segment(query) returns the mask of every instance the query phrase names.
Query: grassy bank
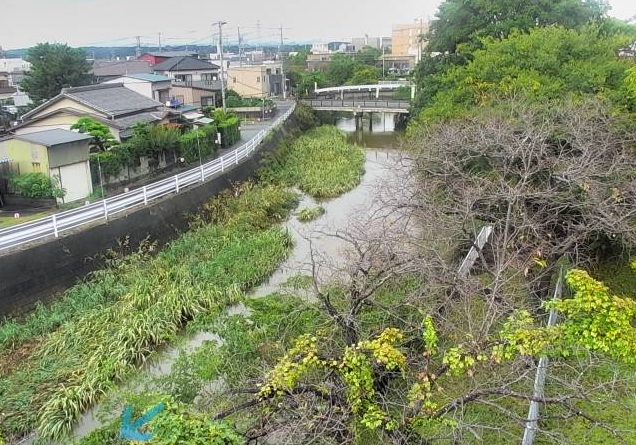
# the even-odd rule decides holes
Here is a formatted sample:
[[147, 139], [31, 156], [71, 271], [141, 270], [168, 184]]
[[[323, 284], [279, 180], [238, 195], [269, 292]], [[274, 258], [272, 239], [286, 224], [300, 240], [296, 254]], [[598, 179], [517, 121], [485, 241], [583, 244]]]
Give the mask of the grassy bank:
[[323, 126], [309, 132], [290, 143], [283, 145], [276, 155], [270, 158], [269, 167], [264, 174], [265, 178], [271, 181], [296, 186], [306, 193], [318, 199], [335, 197], [353, 189], [360, 183], [361, 177], [364, 172], [364, 152], [358, 147], [347, 142], [345, 134], [333, 126]]
[[[287, 234], [272, 225], [286, 217], [296, 202], [295, 194], [277, 186], [255, 187], [247, 185], [237, 199], [228, 193], [213, 201], [209, 207], [219, 208], [226, 205], [234, 211], [208, 224], [201, 218], [198, 227], [170, 245], [156, 257], [119, 272], [113, 271], [80, 286], [83, 295], [92, 295], [102, 303], [65, 322], [61, 328], [43, 338], [31, 356], [20, 364], [19, 370], [2, 377], [0, 381], [0, 409], [4, 434], [19, 435], [37, 427], [44, 436], [57, 438], [68, 432], [80, 413], [93, 403], [117, 381], [122, 379], [157, 345], [170, 341], [183, 326], [201, 314], [218, 314], [229, 305], [241, 300], [241, 292], [260, 282], [272, 273], [289, 252], [290, 240]], [[44, 326], [38, 327], [34, 319], [30, 323], [35, 332], [44, 330]], [[120, 279], [112, 289], [114, 275]], [[74, 299], [77, 291], [69, 292]]]

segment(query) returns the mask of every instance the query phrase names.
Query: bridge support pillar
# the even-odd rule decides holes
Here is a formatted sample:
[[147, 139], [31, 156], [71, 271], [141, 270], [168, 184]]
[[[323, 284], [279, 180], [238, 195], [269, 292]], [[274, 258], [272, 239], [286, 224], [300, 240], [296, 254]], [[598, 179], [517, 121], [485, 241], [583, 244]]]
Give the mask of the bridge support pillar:
[[373, 130], [373, 113], [369, 113], [369, 132], [372, 132]]
[[355, 127], [357, 133], [363, 129], [363, 113], [361, 112], [355, 112], [354, 114], [355, 122]]

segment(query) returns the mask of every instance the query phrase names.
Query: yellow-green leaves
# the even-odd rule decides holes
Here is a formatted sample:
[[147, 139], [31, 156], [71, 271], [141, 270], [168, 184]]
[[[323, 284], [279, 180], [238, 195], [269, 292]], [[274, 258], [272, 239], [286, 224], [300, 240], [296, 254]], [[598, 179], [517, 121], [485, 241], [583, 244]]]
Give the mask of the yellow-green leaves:
[[435, 355], [437, 352], [439, 340], [436, 329], [434, 325], [432, 317], [429, 315], [424, 319], [423, 326], [424, 330], [423, 337], [426, 347], [426, 354], [430, 356]]
[[564, 347], [580, 345], [591, 351], [603, 353], [623, 362], [636, 365], [636, 302], [632, 299], [612, 296], [606, 286], [592, 278], [587, 272], [580, 270], [573, 270], [567, 276], [566, 280], [573, 292], [573, 298], [562, 300], [549, 304], [548, 307], [553, 307], [564, 316], [564, 321], [560, 324], [561, 334], [557, 339]]

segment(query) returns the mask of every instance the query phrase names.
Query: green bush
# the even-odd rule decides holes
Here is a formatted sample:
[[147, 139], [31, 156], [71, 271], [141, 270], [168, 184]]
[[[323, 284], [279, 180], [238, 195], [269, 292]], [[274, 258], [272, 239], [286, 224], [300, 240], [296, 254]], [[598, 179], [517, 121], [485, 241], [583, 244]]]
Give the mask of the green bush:
[[215, 110], [213, 117], [217, 125], [218, 130], [221, 134], [221, 146], [224, 148], [231, 146], [240, 140], [240, 119], [235, 115], [231, 113], [227, 113], [222, 110]]
[[216, 148], [213, 134], [216, 134], [216, 127], [210, 125], [211, 129], [204, 130], [200, 129], [188, 132], [184, 134], [180, 137], [180, 152], [187, 162], [191, 163], [207, 157], [213, 153]]
[[36, 199], [61, 198], [65, 195], [65, 191], [58, 185], [58, 181], [54, 178], [50, 178], [43, 173], [28, 173], [23, 175], [17, 176], [11, 179], [11, 185], [17, 193], [26, 198]]

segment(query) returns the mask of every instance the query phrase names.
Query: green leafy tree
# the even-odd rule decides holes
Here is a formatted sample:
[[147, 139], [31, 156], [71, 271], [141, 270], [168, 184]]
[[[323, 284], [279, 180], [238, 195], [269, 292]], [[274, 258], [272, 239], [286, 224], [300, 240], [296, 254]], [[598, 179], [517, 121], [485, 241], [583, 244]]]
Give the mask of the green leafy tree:
[[356, 69], [352, 77], [346, 82], [350, 85], [362, 85], [377, 84], [379, 79], [378, 71], [375, 67], [364, 66]]
[[601, 0], [539, 0], [535, 1], [519, 0], [446, 0], [441, 4], [431, 25], [428, 45], [431, 52], [456, 52], [460, 44], [469, 44], [479, 46], [480, 39], [486, 37], [504, 39], [514, 31], [527, 31], [533, 28], [554, 25], [559, 25], [569, 28], [575, 28], [604, 18], [608, 8], [607, 3]]
[[332, 58], [327, 71], [327, 79], [330, 84], [334, 86], [338, 86], [345, 85], [351, 78], [356, 70], [357, 64], [355, 60], [350, 56], [342, 54], [335, 54]]
[[523, 96], [538, 101], [557, 100], [569, 95], [600, 94], [621, 100], [628, 95], [626, 89], [631, 83], [625, 81], [631, 64], [616, 57], [616, 51], [630, 40], [617, 36], [606, 37], [600, 34], [597, 27], [591, 27], [581, 30], [573, 30], [560, 27], [534, 28], [528, 34], [514, 33], [505, 40], [487, 39], [483, 40], [484, 48], [474, 52], [472, 61], [466, 65], [452, 68], [445, 75], [437, 78], [436, 95], [421, 115], [426, 118], [452, 117], [502, 96]]
[[34, 102], [41, 102], [49, 99], [59, 94], [62, 88], [86, 85], [91, 83], [90, 67], [83, 50], [72, 48], [65, 44], [53, 43], [41, 43], [29, 49], [26, 58], [31, 64], [31, 68], [20, 85]]
[[104, 151], [117, 144], [117, 142], [110, 130], [109, 127], [102, 123], [87, 117], [79, 119], [76, 123], [71, 126], [71, 129], [76, 129], [82, 133], [91, 135], [94, 138], [92, 144], [94, 147], [100, 151]]
[[373, 67], [376, 67], [378, 64], [378, 59], [381, 57], [382, 53], [381, 51], [375, 48], [371, 47], [365, 47], [358, 51], [355, 57], [356, 61], [361, 64]]

